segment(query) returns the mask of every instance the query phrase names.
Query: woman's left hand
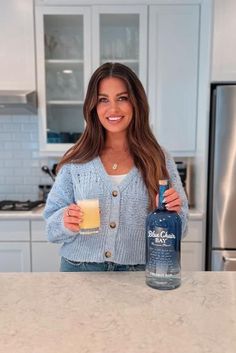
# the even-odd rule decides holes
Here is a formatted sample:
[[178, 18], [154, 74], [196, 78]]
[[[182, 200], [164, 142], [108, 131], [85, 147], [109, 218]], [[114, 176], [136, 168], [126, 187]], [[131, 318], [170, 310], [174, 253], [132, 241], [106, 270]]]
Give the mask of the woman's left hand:
[[[179, 195], [175, 189], [171, 188], [169, 188], [169, 189], [165, 191], [164, 196], [165, 205], [167, 210], [171, 211], [180, 212], [181, 208], [181, 200]], [[158, 207], [158, 196], [157, 194], [156, 203]]]

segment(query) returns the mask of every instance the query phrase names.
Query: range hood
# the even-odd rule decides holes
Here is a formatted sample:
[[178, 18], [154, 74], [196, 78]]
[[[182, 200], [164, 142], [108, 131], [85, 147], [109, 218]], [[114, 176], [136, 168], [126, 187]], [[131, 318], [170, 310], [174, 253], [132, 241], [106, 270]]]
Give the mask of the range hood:
[[0, 114], [3, 115], [9, 115], [36, 114], [37, 112], [37, 96], [35, 91], [12, 90], [0, 90]]

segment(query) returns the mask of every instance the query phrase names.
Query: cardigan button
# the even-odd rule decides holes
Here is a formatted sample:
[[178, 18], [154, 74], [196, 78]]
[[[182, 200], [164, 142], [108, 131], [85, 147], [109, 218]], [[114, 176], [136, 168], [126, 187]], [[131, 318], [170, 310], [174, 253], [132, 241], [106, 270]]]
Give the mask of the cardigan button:
[[118, 193], [115, 189], [113, 192], [112, 190], [112, 196], [115, 197], [119, 194]]
[[108, 258], [109, 258], [113, 255], [112, 254], [110, 251], [106, 251], [105, 253], [105, 257]]
[[111, 222], [110, 224], [110, 228], [112, 228], [112, 229], [116, 228], [116, 223], [115, 222]]

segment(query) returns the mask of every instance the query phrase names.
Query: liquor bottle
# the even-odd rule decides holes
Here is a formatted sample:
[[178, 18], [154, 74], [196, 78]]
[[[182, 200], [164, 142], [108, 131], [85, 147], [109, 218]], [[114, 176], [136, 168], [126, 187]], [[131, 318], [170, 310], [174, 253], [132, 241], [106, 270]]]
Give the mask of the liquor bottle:
[[167, 290], [177, 288], [181, 284], [180, 249], [182, 225], [181, 219], [177, 212], [167, 210], [164, 201], [164, 194], [168, 187], [168, 180], [159, 180], [159, 207], [147, 216], [146, 225], [146, 283], [153, 288]]

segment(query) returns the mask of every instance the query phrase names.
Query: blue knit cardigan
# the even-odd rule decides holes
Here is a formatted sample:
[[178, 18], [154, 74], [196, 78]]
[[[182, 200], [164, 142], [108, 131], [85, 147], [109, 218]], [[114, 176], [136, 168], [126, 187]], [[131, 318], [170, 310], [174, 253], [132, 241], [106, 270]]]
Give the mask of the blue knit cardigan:
[[[65, 164], [57, 175], [56, 180], [48, 196], [44, 212], [44, 217], [46, 220], [46, 230], [48, 241], [55, 243], [62, 243], [60, 251], [60, 255], [72, 261], [99, 262], [110, 261], [121, 264], [145, 264], [145, 222], [148, 211], [148, 193], [140, 172], [135, 166], [131, 170], [118, 186], [108, 175], [99, 157], [98, 157], [89, 162], [81, 164]], [[95, 235], [83, 235], [71, 231], [66, 228], [63, 223], [63, 211], [70, 204], [81, 198], [98, 198], [100, 203], [101, 221], [100, 231]], [[165, 151], [166, 159], [166, 165], [169, 173], [172, 186], [180, 195], [182, 202], [182, 206], [180, 214], [182, 221], [182, 235], [186, 233], [188, 214], [188, 204], [174, 160]], [[106, 257], [109, 251], [110, 258]], [[112, 192], [117, 190], [117, 194]]]

